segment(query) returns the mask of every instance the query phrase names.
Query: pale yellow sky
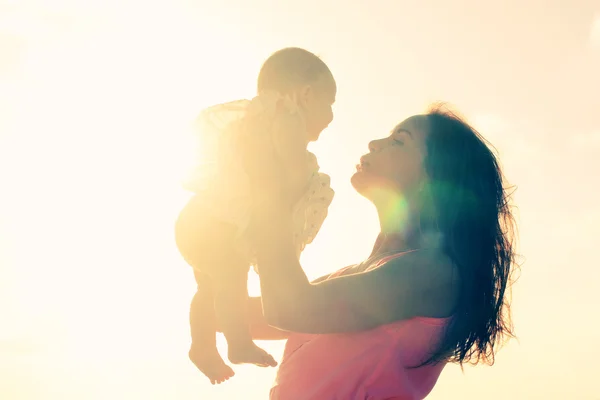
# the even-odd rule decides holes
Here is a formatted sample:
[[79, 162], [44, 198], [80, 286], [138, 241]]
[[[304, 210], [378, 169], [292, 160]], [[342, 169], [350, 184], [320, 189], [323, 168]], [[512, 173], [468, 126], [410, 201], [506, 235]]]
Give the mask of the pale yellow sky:
[[[519, 209], [520, 247], [525, 260], [514, 294], [514, 317], [519, 341], [512, 341], [500, 352], [495, 367], [446, 368], [429, 399], [491, 399], [599, 400], [600, 390], [596, 384], [598, 349], [597, 294], [600, 280], [595, 253], [600, 232], [600, 194], [594, 184], [599, 171], [600, 111], [600, 2], [522, 1], [414, 1], [384, 0], [350, 3], [339, 0], [271, 1], [162, 1], [149, 5], [139, 1], [0, 1], [0, 345], [0, 400], [266, 399], [275, 371], [240, 367], [234, 380], [214, 388], [187, 362], [187, 306], [195, 288], [191, 274], [173, 246], [172, 222], [187, 196], [177, 184], [193, 156], [185, 125], [203, 105], [252, 95], [260, 63], [274, 50], [291, 45], [304, 47], [324, 57], [340, 85], [335, 120], [314, 148], [337, 193], [324, 228], [302, 258], [307, 274], [315, 277], [364, 258], [378, 229], [374, 210], [350, 188], [349, 178], [369, 139], [386, 134], [397, 122], [439, 100], [448, 101], [472, 121], [497, 148], [510, 182], [518, 186], [515, 199]], [[264, 345], [280, 357], [282, 343]]]

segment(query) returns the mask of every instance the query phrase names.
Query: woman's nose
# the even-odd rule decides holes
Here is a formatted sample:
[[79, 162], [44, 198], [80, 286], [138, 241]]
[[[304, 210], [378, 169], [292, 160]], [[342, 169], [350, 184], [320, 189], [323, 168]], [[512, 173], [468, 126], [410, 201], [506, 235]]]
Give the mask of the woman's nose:
[[376, 152], [379, 150], [380, 146], [380, 140], [372, 140], [374, 141], [370, 141], [368, 147], [370, 152]]

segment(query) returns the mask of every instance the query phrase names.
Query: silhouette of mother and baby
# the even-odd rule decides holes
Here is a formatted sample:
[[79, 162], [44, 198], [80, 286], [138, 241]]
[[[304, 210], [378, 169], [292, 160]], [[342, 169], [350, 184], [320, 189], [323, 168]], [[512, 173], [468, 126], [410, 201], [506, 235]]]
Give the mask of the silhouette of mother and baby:
[[[376, 207], [381, 228], [367, 260], [344, 268], [332, 265], [330, 274], [310, 282], [298, 261], [303, 248], [316, 237], [334, 195], [328, 176], [320, 171], [316, 156], [306, 149], [332, 121], [337, 85], [329, 68], [319, 57], [301, 48], [285, 48], [270, 55], [259, 72], [256, 97], [213, 106], [200, 113], [196, 127], [209, 157], [200, 161], [185, 186], [194, 195], [181, 211], [175, 227], [176, 242], [181, 255], [193, 269], [198, 288], [190, 306], [191, 345], [188, 357], [213, 384], [229, 379], [235, 374], [216, 349], [216, 332], [223, 332], [228, 344], [228, 360], [233, 364], [248, 363], [263, 367], [277, 366], [276, 360], [252, 340], [287, 340], [270, 398], [290, 400], [362, 399], [423, 399], [431, 392], [445, 364], [492, 363], [496, 347], [512, 334], [507, 295], [514, 266], [513, 219], [500, 165], [483, 136], [457, 115], [440, 106], [405, 119], [384, 136], [368, 143], [351, 179], [352, 187]], [[261, 297], [248, 297], [247, 278], [251, 266], [259, 273]]]

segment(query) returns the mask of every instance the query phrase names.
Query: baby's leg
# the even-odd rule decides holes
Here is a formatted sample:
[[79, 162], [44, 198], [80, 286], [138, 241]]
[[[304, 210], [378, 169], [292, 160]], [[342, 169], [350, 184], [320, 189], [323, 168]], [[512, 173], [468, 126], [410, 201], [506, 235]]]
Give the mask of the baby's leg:
[[215, 308], [220, 324], [223, 333], [227, 339], [229, 360], [235, 364], [249, 363], [264, 367], [277, 365], [276, 361], [265, 351], [254, 344], [249, 328], [248, 313], [248, 295], [247, 291], [248, 263], [243, 259], [236, 256], [232, 248], [227, 254], [232, 256], [221, 265], [222, 269], [214, 275], [215, 281]]
[[181, 254], [188, 264], [193, 267], [197, 285], [197, 289], [190, 306], [190, 324], [192, 343], [189, 352], [190, 359], [203, 374], [207, 376], [213, 384], [222, 382], [233, 376], [234, 372], [222, 359], [216, 347], [216, 337], [217, 327], [214, 306], [214, 285], [206, 271], [215, 266], [207, 256], [208, 249], [212, 248], [212, 243], [207, 243], [207, 238], [211, 237], [205, 216], [207, 213], [200, 202], [195, 197], [184, 208], [180, 214], [175, 227], [175, 237], [177, 246]]
[[189, 317], [192, 341], [188, 355], [190, 359], [202, 373], [208, 377], [212, 384], [221, 383], [234, 375], [233, 370], [224, 362], [219, 353], [216, 346], [216, 336], [217, 324], [214, 306], [214, 292], [211, 281], [208, 275], [195, 270], [194, 274], [196, 278], [197, 286], [197, 290], [191, 302]]

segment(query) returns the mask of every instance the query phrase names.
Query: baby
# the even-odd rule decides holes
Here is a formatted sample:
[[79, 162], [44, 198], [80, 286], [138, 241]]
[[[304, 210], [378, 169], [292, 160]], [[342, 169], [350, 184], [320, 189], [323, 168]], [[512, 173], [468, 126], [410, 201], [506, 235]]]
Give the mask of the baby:
[[[260, 202], [261, 193], [256, 193], [245, 169], [243, 159], [250, 157], [261, 157], [254, 148], [274, 149], [280, 161], [290, 208], [293, 212], [295, 246], [299, 257], [306, 244], [311, 243], [323, 223], [334, 194], [328, 176], [320, 172], [316, 157], [306, 149], [308, 144], [316, 140], [333, 119], [332, 107], [336, 94], [336, 83], [327, 65], [318, 56], [299, 48], [285, 48], [274, 53], [264, 63], [259, 73], [257, 96], [251, 100], [240, 100], [211, 107], [203, 111], [197, 119], [197, 129], [201, 142], [201, 163], [184, 187], [195, 194], [181, 212], [176, 224], [176, 243], [183, 257], [194, 269], [198, 290], [192, 302], [190, 313], [192, 340], [190, 357], [199, 369], [214, 383], [220, 383], [234, 375], [233, 370], [223, 361], [216, 348], [217, 321], [228, 343], [228, 358], [233, 364], [249, 363], [261, 366], [275, 366], [277, 362], [267, 353], [253, 343], [247, 320], [247, 275], [250, 266], [257, 267], [248, 232], [253, 206]], [[251, 146], [243, 145], [252, 142]]]

